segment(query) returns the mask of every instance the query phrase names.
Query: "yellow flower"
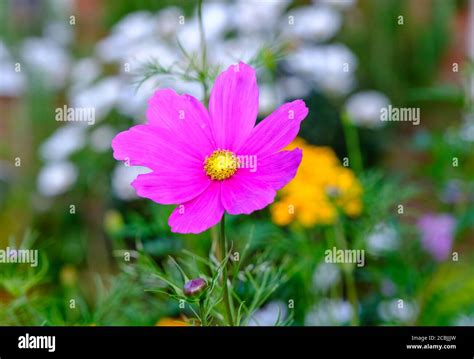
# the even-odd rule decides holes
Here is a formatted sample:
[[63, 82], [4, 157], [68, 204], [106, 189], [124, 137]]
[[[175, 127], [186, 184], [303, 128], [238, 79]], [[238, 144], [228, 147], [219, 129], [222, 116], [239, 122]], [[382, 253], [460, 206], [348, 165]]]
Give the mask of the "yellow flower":
[[362, 205], [361, 198], [363, 190], [359, 182], [351, 170], [342, 166], [334, 152], [331, 148], [310, 145], [298, 137], [287, 149], [298, 147], [303, 149], [303, 158], [296, 177], [284, 188], [280, 191], [279, 199], [271, 208], [272, 220], [279, 225], [287, 225], [295, 221], [306, 227], [310, 227], [320, 224], [333, 224], [338, 217], [338, 210], [351, 217], [357, 217], [362, 211]]

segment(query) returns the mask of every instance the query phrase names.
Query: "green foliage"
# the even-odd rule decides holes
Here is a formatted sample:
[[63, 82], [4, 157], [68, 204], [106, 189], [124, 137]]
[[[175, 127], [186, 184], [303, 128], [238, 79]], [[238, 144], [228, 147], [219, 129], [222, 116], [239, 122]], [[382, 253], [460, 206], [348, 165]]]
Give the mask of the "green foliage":
[[[460, 138], [460, 115], [472, 115], [472, 100], [466, 93], [473, 75], [473, 63], [462, 62], [455, 81], [446, 81], [443, 76], [446, 59], [451, 60], [455, 36], [453, 29], [466, 10], [464, 1], [432, 0], [427, 7], [408, 0], [360, 1], [356, 11], [348, 14], [341, 33], [334, 40], [346, 44], [357, 56], [358, 89], [377, 89], [388, 95], [393, 105], [419, 107], [423, 115], [420, 128], [405, 124], [389, 124], [383, 129], [352, 128], [360, 140], [363, 168], [357, 175], [363, 189], [363, 212], [356, 218], [341, 217], [334, 225], [306, 228], [296, 222], [283, 228], [273, 224], [268, 209], [245, 216], [227, 216], [228, 253], [221, 254], [217, 227], [195, 236], [171, 233], [167, 220], [173, 208], [142, 200], [121, 201], [111, 191], [111, 177], [115, 164], [110, 150], [99, 153], [86, 146], [69, 158], [80, 169], [77, 184], [69, 193], [52, 198], [40, 197], [36, 188], [37, 174], [44, 162], [39, 159], [38, 148], [58, 126], [52, 121], [54, 109], [65, 101], [67, 92], [47, 89], [29, 69], [27, 92], [22, 100], [0, 99], [8, 118], [7, 137], [0, 145], [0, 249], [7, 247], [39, 250], [39, 265], [0, 263], [0, 325], [155, 325], [161, 318], [180, 318], [192, 325], [228, 325], [222, 275], [226, 267], [229, 277], [231, 310], [235, 325], [259, 324], [255, 319], [269, 303], [280, 302], [288, 308], [286, 315], [275, 313], [271, 319], [273, 325], [303, 325], [314, 307], [328, 300], [349, 302], [352, 290], [347, 275], [354, 281], [359, 303], [350, 307], [358, 309], [361, 325], [457, 325], [462, 318], [474, 318], [474, 279], [472, 268], [472, 239], [474, 235], [474, 144]], [[206, 103], [213, 80], [228, 63], [207, 63], [204, 42], [197, 53], [191, 53], [177, 40], [173, 44], [181, 59], [166, 67], [156, 58], [150, 58], [131, 74], [136, 90], [149, 80], [157, 87], [170, 80], [198, 83], [202, 87]], [[342, 122], [345, 98], [326, 94], [314, 86], [304, 99], [310, 115], [301, 125], [300, 136], [312, 144], [331, 146], [342, 160], [349, 152]], [[421, 245], [416, 220], [426, 212], [450, 213], [457, 219], [453, 248], [459, 255], [459, 261], [436, 262]], [[299, 44], [280, 40], [272, 33], [248, 62], [269, 85], [288, 75], [284, 59]], [[97, 37], [132, 11], [157, 11], [172, 5], [181, 7], [186, 19], [197, 11], [193, 1], [106, 1], [102, 10], [104, 17]], [[318, 266], [325, 263], [325, 251], [341, 241], [350, 248], [365, 251], [367, 265], [359, 268], [335, 264], [340, 277], [323, 290], [315, 285]], [[16, 29], [8, 17], [5, 2], [0, 4], [0, 30], [16, 58], [21, 40], [39, 33], [42, 23], [54, 15], [46, 6], [40, 10], [44, 18]], [[379, 224], [386, 224], [396, 232], [397, 247], [380, 253], [371, 252], [368, 240]], [[383, 318], [381, 304], [401, 299], [415, 304], [417, 314], [409, 318]], [[113, 109], [102, 121], [117, 132], [130, 127], [135, 121]], [[191, 299], [183, 293], [184, 284], [192, 278], [203, 278], [207, 284], [204, 295]], [[446, 188], [453, 180], [458, 181], [459, 201], [450, 202], [442, 199]], [[70, 51], [72, 56], [83, 51], [88, 57], [94, 46], [86, 41]], [[23, 165], [4, 172], [3, 162], [9, 164], [21, 153]], [[228, 41], [240, 35], [235, 30], [224, 35]], [[103, 76], [111, 75], [116, 69], [106, 65]], [[291, 9], [307, 3], [298, 0], [287, 7]], [[73, 215], [67, 210], [73, 203], [78, 212]], [[403, 26], [397, 23], [403, 14]]]

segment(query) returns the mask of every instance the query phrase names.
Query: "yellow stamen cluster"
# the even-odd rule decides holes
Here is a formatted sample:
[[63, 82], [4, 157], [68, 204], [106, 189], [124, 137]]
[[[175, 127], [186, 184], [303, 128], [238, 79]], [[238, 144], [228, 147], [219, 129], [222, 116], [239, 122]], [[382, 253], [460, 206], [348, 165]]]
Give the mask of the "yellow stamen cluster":
[[234, 175], [238, 168], [238, 159], [236, 155], [232, 152], [227, 150], [222, 150], [218, 149], [212, 153], [209, 157], [207, 157], [204, 163], [204, 169], [207, 175], [213, 180], [224, 180], [229, 178]]

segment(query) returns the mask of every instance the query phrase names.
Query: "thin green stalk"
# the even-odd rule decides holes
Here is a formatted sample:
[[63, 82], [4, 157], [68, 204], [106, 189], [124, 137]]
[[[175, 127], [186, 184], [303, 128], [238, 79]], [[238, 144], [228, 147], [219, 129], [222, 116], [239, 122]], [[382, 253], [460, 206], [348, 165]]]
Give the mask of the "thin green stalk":
[[[359, 310], [358, 298], [357, 293], [354, 276], [353, 268], [350, 263], [344, 263], [342, 267], [343, 267], [343, 274], [349, 300], [353, 309], [352, 325], [357, 326], [360, 322], [358, 310]], [[334, 227], [336, 243], [344, 250], [348, 250], [348, 246], [344, 231], [342, 224], [340, 220], [336, 220]]]
[[[223, 299], [227, 315], [227, 320], [229, 325], [233, 326], [234, 324], [229, 292], [228, 281], [227, 263], [225, 263], [223, 267], [222, 275], [222, 279], [224, 292], [224, 297]], [[222, 260], [227, 261], [228, 255], [227, 242], [225, 232], [225, 214], [220, 223], [220, 246], [221, 256]]]
[[207, 326], [207, 322], [205, 306], [204, 301], [202, 298], [199, 302], [200, 316], [201, 322], [201, 326]]
[[198, 18], [200, 38], [201, 58], [201, 67], [198, 75], [201, 83], [203, 87], [204, 97], [205, 104], [206, 102], [207, 104], [208, 98], [207, 73], [207, 50], [205, 32], [203, 22], [202, 12], [202, 8], [203, 0], [198, 0]]
[[360, 144], [358, 132], [357, 128], [351, 123], [348, 117], [348, 113], [342, 113], [342, 122], [345, 140], [347, 148], [350, 163], [355, 172], [359, 174], [362, 173], [363, 167], [363, 162], [360, 148]]
[[[333, 232], [328, 229], [324, 231], [327, 247], [329, 249], [335, 246], [336, 246], [336, 244], [334, 238], [335, 237]], [[329, 292], [331, 299], [335, 299], [342, 296], [342, 291], [340, 287], [338, 282], [336, 287], [336, 285], [332, 285]]]

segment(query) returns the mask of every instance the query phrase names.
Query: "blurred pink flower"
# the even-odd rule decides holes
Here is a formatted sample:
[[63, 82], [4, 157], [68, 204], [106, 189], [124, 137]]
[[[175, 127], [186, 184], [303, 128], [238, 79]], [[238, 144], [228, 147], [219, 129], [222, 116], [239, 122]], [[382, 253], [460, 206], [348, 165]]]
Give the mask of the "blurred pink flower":
[[153, 172], [139, 175], [132, 183], [138, 195], [162, 204], [178, 204], [168, 221], [173, 232], [184, 233], [199, 233], [218, 223], [225, 212], [233, 215], [250, 213], [263, 208], [273, 202], [277, 191], [287, 184], [295, 176], [302, 157], [302, 150], [297, 148], [291, 151], [280, 151], [296, 137], [302, 120], [307, 116], [308, 110], [301, 99], [282, 105], [255, 127], [258, 110], [258, 89], [254, 69], [240, 61], [219, 75], [210, 94], [209, 111], [194, 97], [187, 95], [179, 95], [170, 89], [158, 90], [148, 102], [147, 123], [133, 127], [117, 135], [112, 142], [115, 159], [125, 161], [132, 166], [146, 166]]
[[456, 221], [454, 217], [448, 214], [426, 214], [418, 221], [417, 225], [422, 234], [421, 242], [423, 247], [438, 261], [442, 261], [448, 258], [451, 251], [454, 237], [454, 232], [456, 224]]

